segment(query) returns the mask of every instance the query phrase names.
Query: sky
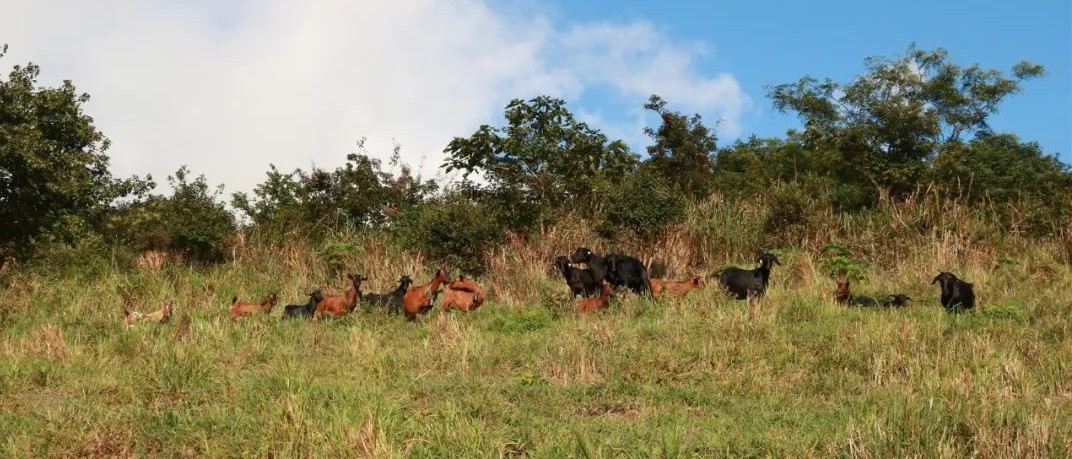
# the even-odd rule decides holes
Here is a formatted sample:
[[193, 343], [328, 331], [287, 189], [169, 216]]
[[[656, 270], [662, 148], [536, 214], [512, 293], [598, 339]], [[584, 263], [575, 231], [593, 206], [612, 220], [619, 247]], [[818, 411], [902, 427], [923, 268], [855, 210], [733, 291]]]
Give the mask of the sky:
[[796, 117], [776, 112], [766, 95], [768, 87], [810, 76], [846, 82], [863, 73], [867, 56], [897, 57], [913, 42], [921, 49], [945, 48], [955, 63], [1007, 70], [1023, 59], [1045, 66], [1045, 78], [1024, 83], [1023, 92], [1007, 99], [990, 121], [994, 130], [1014, 133], [1072, 164], [1072, 2], [1065, 0], [1004, 1], [972, 0], [873, 2], [834, 0], [820, 2], [778, 1], [496, 0], [236, 0], [223, 2], [212, 0], [0, 0], [0, 42], [9, 44], [8, 54], [0, 60], [0, 73], [31, 61], [41, 66], [40, 84], [53, 87], [67, 78], [92, 97], [84, 109], [110, 141], [111, 171], [119, 177], [150, 174], [160, 183], [183, 164], [229, 192], [248, 191], [263, 180], [270, 163], [282, 170], [340, 167], [364, 138], [365, 152], [386, 162], [396, 143], [403, 161], [416, 167], [426, 179], [450, 180], [440, 169], [445, 145], [455, 136], [469, 136], [482, 124], [501, 125], [503, 109], [510, 99], [549, 95], [565, 99], [575, 116], [642, 153], [647, 143], [641, 129], [658, 122], [641, 108], [650, 94], [660, 94], [674, 111], [702, 114], [706, 124], [717, 129], [720, 146], [750, 136], [775, 137], [801, 125]]

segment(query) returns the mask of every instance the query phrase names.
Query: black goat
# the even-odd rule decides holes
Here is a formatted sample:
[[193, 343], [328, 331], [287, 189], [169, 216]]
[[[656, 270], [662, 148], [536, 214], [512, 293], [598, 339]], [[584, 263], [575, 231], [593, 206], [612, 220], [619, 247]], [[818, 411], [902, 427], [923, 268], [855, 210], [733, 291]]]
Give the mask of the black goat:
[[727, 268], [717, 273], [722, 287], [736, 299], [746, 299], [750, 296], [760, 297], [764, 294], [768, 284], [772, 264], [780, 266], [780, 262], [775, 255], [768, 253], [763, 253], [757, 259], [759, 267], [749, 270], [733, 267]]
[[391, 313], [400, 313], [402, 309], [403, 298], [414, 281], [407, 275], [402, 275], [399, 280], [399, 285], [394, 291], [382, 294], [368, 294], [363, 296], [362, 300], [371, 306], [382, 307], [386, 308]]
[[556, 267], [562, 274], [570, 290], [574, 297], [579, 296], [590, 297], [600, 294], [602, 279], [597, 279], [591, 269], [585, 269], [574, 267], [567, 256], [559, 256], [555, 258], [554, 263]]
[[953, 274], [949, 272], [941, 272], [932, 280], [931, 285], [939, 283], [942, 290], [940, 304], [950, 312], [960, 312], [964, 310], [974, 308], [975, 298], [973, 290], [973, 284], [961, 280]]
[[644, 264], [637, 258], [630, 256], [612, 253], [607, 255], [605, 259], [608, 266], [608, 279], [614, 287], [625, 286], [635, 293], [639, 294], [646, 291], [650, 296], [652, 291], [651, 283], [648, 271]]
[[907, 306], [907, 302], [911, 300], [911, 298], [904, 294], [891, 294], [886, 297], [882, 302], [882, 307], [902, 307]]
[[315, 311], [316, 304], [320, 302], [323, 298], [323, 293], [319, 290], [310, 293], [310, 298], [308, 303], [304, 305], [287, 305], [285, 308], [282, 316], [284, 319], [289, 318], [308, 318], [312, 317]]
[[639, 260], [633, 257], [614, 253], [602, 257], [585, 247], [578, 247], [569, 260], [574, 263], [586, 263], [592, 272], [595, 279], [606, 280], [614, 287], [620, 287], [625, 286], [637, 294], [645, 291], [651, 294], [651, 284], [647, 269]]

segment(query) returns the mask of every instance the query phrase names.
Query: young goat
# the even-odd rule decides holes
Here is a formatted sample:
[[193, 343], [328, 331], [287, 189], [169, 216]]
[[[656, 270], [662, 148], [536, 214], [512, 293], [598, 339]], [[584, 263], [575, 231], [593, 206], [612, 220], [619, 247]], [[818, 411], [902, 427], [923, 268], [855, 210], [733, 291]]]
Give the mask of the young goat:
[[236, 295], [232, 301], [232, 307], [230, 311], [230, 317], [234, 319], [242, 316], [251, 315], [262, 312], [269, 314], [276, 303], [277, 297], [275, 293], [270, 293], [261, 304], [245, 302], [239, 302]]
[[436, 298], [439, 292], [439, 287], [443, 284], [449, 282], [449, 277], [443, 268], [438, 268], [432, 280], [425, 284], [410, 287], [403, 297], [402, 309], [408, 321], [415, 321], [419, 315], [426, 312], [431, 309]]
[[704, 288], [707, 284], [701, 276], [696, 276], [690, 279], [679, 281], [669, 281], [662, 279], [651, 279], [652, 293], [653, 297], [657, 298], [665, 293], [680, 296], [684, 296], [694, 289]]
[[578, 312], [584, 314], [585, 314], [598, 309], [605, 309], [609, 308], [609, 303], [608, 298], [613, 294], [613, 289], [609, 281], [603, 280], [600, 296], [595, 298], [583, 298], [578, 304]]
[[128, 329], [133, 327], [137, 322], [142, 321], [160, 323], [168, 321], [172, 314], [172, 301], [166, 301], [161, 308], [153, 312], [147, 313], [139, 312], [130, 308], [128, 304], [123, 307], [124, 314], [124, 324]]
[[324, 296], [322, 300], [317, 303], [314, 313], [314, 318], [318, 318], [324, 315], [334, 317], [338, 317], [352, 311], [356, 306], [361, 297], [361, 283], [368, 279], [358, 274], [347, 274], [347, 278], [351, 281], [351, 286], [347, 289], [343, 295], [336, 295]]
[[973, 288], [973, 284], [961, 280], [953, 274], [949, 272], [941, 272], [932, 280], [931, 285], [939, 283], [942, 291], [940, 300], [940, 304], [949, 312], [960, 312], [974, 307], [975, 299]]
[[362, 300], [375, 307], [385, 307], [391, 313], [401, 313], [403, 298], [413, 282], [411, 278], [407, 275], [400, 276], [398, 287], [394, 291], [383, 294], [369, 294], [364, 296]]
[[316, 305], [324, 298], [322, 293], [319, 289], [309, 294], [310, 296], [308, 303], [304, 305], [287, 305], [284, 310], [282, 318], [311, 318], [314, 314]]
[[574, 297], [579, 296], [587, 297], [597, 295], [601, 289], [601, 279], [597, 279], [592, 269], [585, 269], [574, 267], [567, 256], [559, 256], [555, 258], [554, 264], [562, 274]]
[[907, 306], [907, 302], [912, 300], [911, 298], [904, 294], [889, 294], [882, 302], [882, 307], [893, 307], [897, 308]]
[[749, 270], [733, 267], [727, 268], [718, 273], [720, 285], [736, 299], [746, 299], [750, 296], [759, 297], [763, 296], [769, 282], [770, 272], [772, 265], [781, 265], [775, 254], [765, 253], [759, 256], [757, 260], [759, 267]]
[[441, 311], [446, 311], [452, 308], [468, 312], [476, 309], [480, 307], [486, 298], [486, 294], [484, 288], [472, 281], [467, 279], [463, 276], [459, 275], [458, 279], [447, 284], [444, 288], [444, 297], [441, 306]]

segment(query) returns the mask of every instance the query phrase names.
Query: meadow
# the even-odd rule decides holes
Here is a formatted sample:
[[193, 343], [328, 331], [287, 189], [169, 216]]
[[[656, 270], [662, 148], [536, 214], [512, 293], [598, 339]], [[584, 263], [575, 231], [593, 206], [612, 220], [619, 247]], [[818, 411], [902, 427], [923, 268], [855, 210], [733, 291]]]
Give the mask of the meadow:
[[[964, 213], [944, 226], [921, 205], [857, 222], [828, 214], [793, 244], [783, 244], [766, 298], [753, 303], [731, 300], [712, 284], [681, 299], [652, 301], [629, 294], [617, 294], [609, 311], [579, 316], [550, 259], [587, 242], [598, 252], [615, 248], [579, 227], [550, 228], [540, 238], [520, 239], [487, 252], [488, 273], [476, 279], [488, 289], [490, 300], [474, 313], [430, 313], [414, 324], [381, 310], [361, 309], [339, 320], [280, 320], [283, 304], [304, 302], [312, 288], [341, 293], [346, 271], [369, 276], [365, 292], [390, 292], [401, 273], [426, 283], [436, 266], [371, 234], [340, 235], [356, 250], [326, 263], [320, 246], [300, 242], [237, 246], [230, 262], [203, 268], [172, 261], [155, 270], [104, 257], [90, 268], [16, 269], [4, 275], [0, 302], [0, 457], [538, 457], [542, 458], [679, 457], [1072, 457], [1072, 276], [1063, 239], [1041, 242], [1011, 235], [987, 239], [986, 223]], [[726, 264], [750, 266], [749, 248], [760, 231], [715, 202], [642, 253], [667, 259], [670, 278], [705, 275]], [[862, 254], [862, 280], [852, 285], [856, 294], [908, 293], [915, 301], [905, 309], [847, 309], [833, 302], [834, 283], [816, 246], [835, 238]], [[939, 270], [950, 270], [974, 284], [979, 299], [976, 311], [950, 315], [938, 305], [939, 288], [928, 283]], [[134, 297], [144, 312], [174, 299], [175, 314], [168, 323], [122, 327], [123, 298]], [[233, 321], [227, 315], [232, 295], [255, 301], [274, 290], [282, 301], [270, 314]]]

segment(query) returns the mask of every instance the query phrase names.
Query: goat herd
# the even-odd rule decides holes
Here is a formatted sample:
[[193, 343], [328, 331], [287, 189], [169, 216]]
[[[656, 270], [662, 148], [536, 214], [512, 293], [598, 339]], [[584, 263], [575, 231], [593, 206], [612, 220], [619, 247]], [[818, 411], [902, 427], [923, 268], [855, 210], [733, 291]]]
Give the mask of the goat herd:
[[[339, 317], [352, 311], [360, 304], [383, 308], [393, 313], [402, 313], [411, 321], [432, 309], [442, 287], [443, 296], [440, 306], [443, 311], [454, 309], [469, 311], [479, 308], [487, 298], [483, 287], [462, 275], [452, 280], [445, 269], [439, 267], [431, 281], [416, 286], [408, 275], [401, 276], [396, 290], [381, 294], [362, 294], [360, 285], [368, 278], [355, 274], [347, 274], [351, 286], [342, 295], [325, 295], [319, 290], [310, 293], [308, 302], [303, 305], [289, 305], [284, 308], [282, 318], [304, 318]], [[581, 246], [570, 256], [557, 256], [554, 262], [574, 297], [581, 296], [577, 306], [578, 312], [585, 313], [609, 307], [609, 299], [615, 288], [624, 287], [638, 294], [646, 293], [653, 300], [668, 295], [683, 296], [692, 290], [706, 286], [705, 278], [698, 276], [681, 281], [651, 279], [647, 267], [635, 257], [613, 253], [601, 256]], [[721, 288], [735, 299], [749, 299], [763, 296], [769, 282], [772, 266], [781, 264], [775, 254], [765, 253], [757, 257], [758, 268], [748, 270], [732, 267], [716, 272], [711, 277], [717, 277]], [[930, 282], [941, 286], [940, 304], [951, 313], [974, 308], [973, 284], [958, 279], [953, 273], [941, 272]], [[851, 307], [904, 307], [911, 298], [903, 294], [891, 294], [881, 299], [850, 294], [849, 281], [837, 281], [836, 302]], [[277, 301], [277, 294], [271, 293], [260, 303], [245, 302], [233, 297], [230, 313], [231, 319], [261, 313], [270, 313]], [[171, 318], [172, 302], [167, 300], [160, 310], [149, 313], [136, 312], [128, 305], [124, 307], [124, 324], [129, 328], [139, 321], [162, 322]]]

